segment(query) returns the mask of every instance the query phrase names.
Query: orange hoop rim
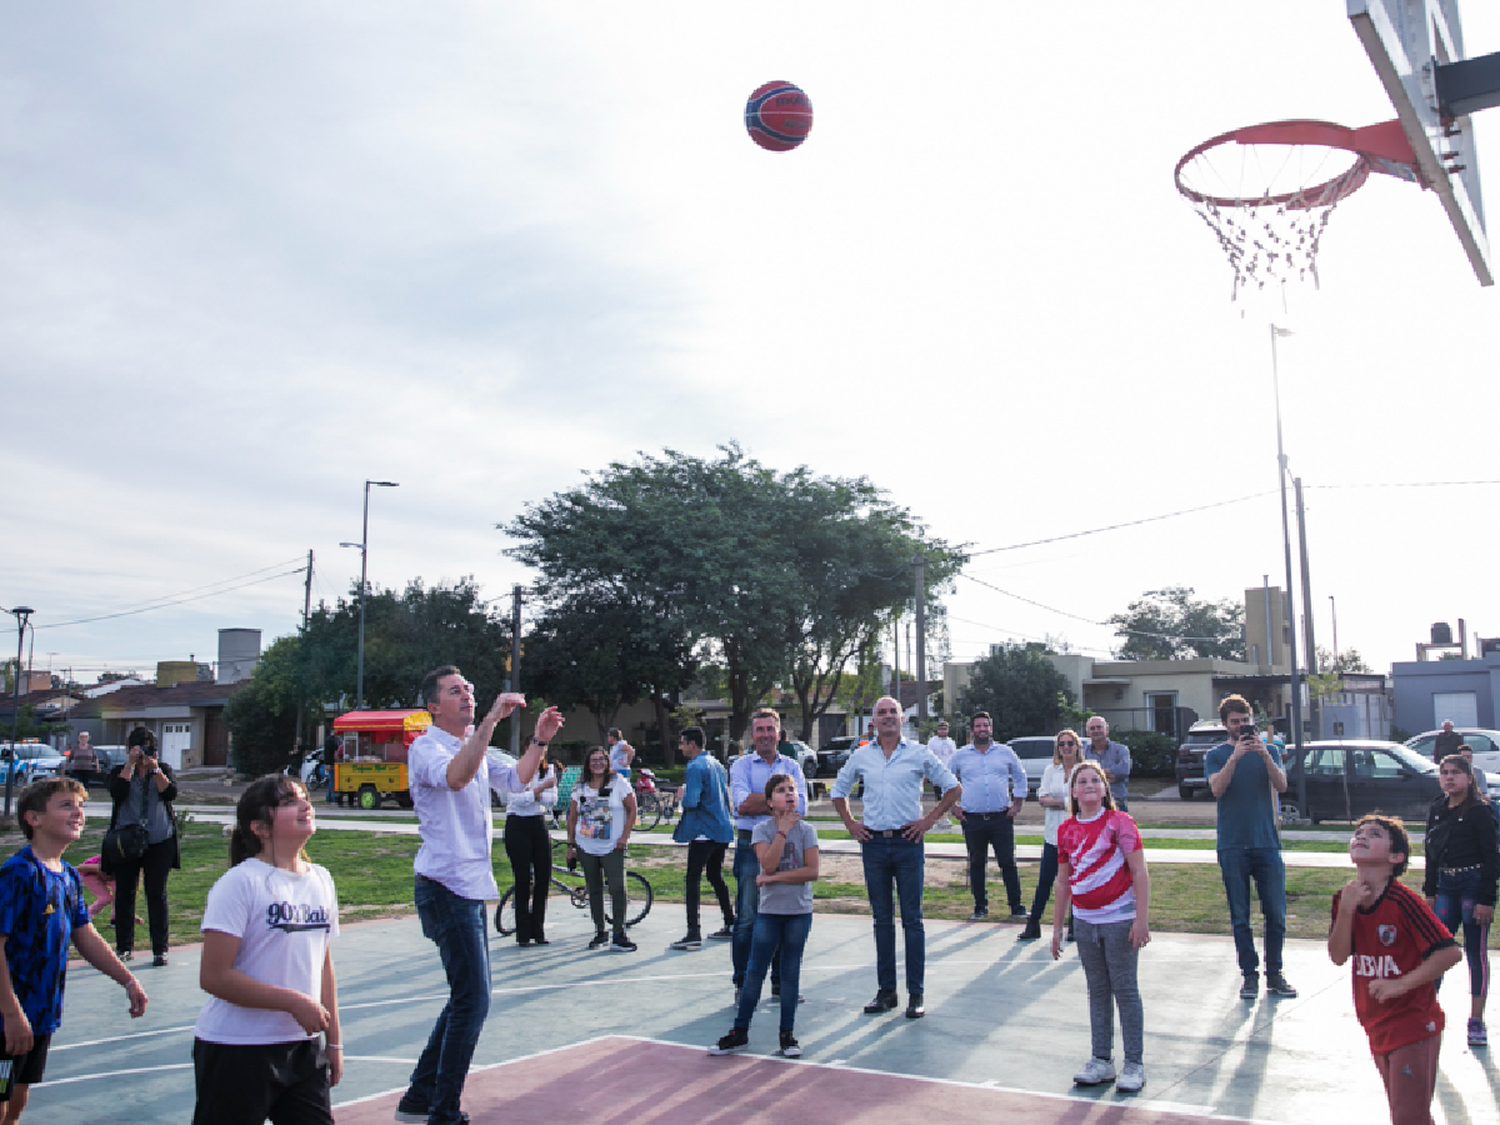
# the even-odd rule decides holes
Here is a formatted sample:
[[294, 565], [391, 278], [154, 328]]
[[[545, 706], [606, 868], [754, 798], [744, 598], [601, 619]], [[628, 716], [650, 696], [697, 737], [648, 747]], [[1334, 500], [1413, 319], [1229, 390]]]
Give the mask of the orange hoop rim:
[[[1360, 128], [1352, 128], [1319, 120], [1295, 119], [1243, 127], [1219, 135], [1194, 147], [1181, 158], [1174, 169], [1174, 182], [1180, 194], [1195, 203], [1224, 208], [1255, 208], [1272, 206], [1306, 210], [1332, 206], [1363, 186], [1372, 170], [1422, 184], [1414, 152], [1397, 119]], [[1232, 143], [1247, 145], [1319, 146], [1352, 152], [1357, 158], [1351, 167], [1321, 183], [1273, 195], [1249, 196], [1222, 196], [1196, 190], [1182, 181], [1183, 170], [1197, 157], [1213, 149]]]

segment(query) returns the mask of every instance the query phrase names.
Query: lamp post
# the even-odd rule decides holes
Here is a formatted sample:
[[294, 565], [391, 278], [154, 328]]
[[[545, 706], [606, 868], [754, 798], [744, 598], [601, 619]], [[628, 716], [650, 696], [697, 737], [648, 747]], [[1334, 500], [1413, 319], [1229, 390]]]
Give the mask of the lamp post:
[[[1286, 480], [1288, 472], [1287, 459], [1284, 452], [1279, 396], [1279, 377], [1276, 342], [1277, 338], [1292, 335], [1292, 331], [1270, 324], [1270, 333], [1273, 368], [1273, 391], [1276, 419], [1278, 473], [1283, 531], [1284, 557], [1287, 587], [1284, 604], [1288, 635], [1288, 652], [1290, 672], [1293, 747], [1295, 752], [1300, 752], [1302, 745], [1301, 685], [1296, 652], [1296, 630], [1295, 613], [1291, 608], [1293, 574]], [[1303, 772], [1298, 771], [1298, 804], [1305, 808], [1305, 778]]]
[[1336, 603], [1334, 594], [1329, 596], [1332, 618], [1332, 635], [1334, 666], [1333, 670], [1338, 673], [1339, 667], [1339, 658], [1337, 634], [1337, 626]]
[[367, 579], [367, 555], [369, 496], [371, 486], [390, 488], [399, 487], [398, 482], [364, 480], [362, 539], [359, 543], [341, 542], [340, 546], [360, 549], [361, 557], [361, 579], [359, 605], [357, 661], [357, 695], [356, 710], [363, 710], [365, 610]]
[[17, 763], [15, 756], [15, 745], [18, 739], [20, 704], [22, 693], [22, 659], [25, 633], [29, 617], [35, 611], [29, 606], [18, 606], [6, 611], [16, 617], [18, 625], [18, 645], [15, 669], [15, 696], [13, 710], [13, 724], [10, 757], [7, 767], [4, 804], [4, 815], [8, 818], [12, 815], [14, 785]]

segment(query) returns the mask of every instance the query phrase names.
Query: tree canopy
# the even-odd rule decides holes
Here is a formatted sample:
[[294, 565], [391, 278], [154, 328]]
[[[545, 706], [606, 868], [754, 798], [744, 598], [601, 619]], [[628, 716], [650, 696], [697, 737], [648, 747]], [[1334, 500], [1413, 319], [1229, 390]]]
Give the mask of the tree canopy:
[[991, 655], [977, 662], [959, 702], [958, 713], [960, 720], [966, 724], [969, 716], [978, 711], [987, 711], [991, 716], [995, 740], [1003, 742], [1015, 737], [1050, 734], [1055, 730], [1062, 705], [1073, 702], [1068, 681], [1039, 647], [1015, 644], [997, 647]]
[[1177, 586], [1147, 592], [1130, 604], [1124, 613], [1112, 615], [1107, 621], [1125, 641], [1115, 654], [1125, 660], [1178, 659], [1210, 657], [1244, 661], [1245, 645], [1243, 634], [1243, 606], [1228, 599], [1213, 601], [1194, 599], [1194, 588]]
[[905, 608], [914, 597], [912, 560], [919, 551], [926, 558], [925, 585], [930, 599], [946, 586], [963, 562], [963, 553], [931, 538], [906, 509], [892, 505], [869, 480], [817, 477], [805, 466], [783, 473], [762, 465], [731, 443], [715, 458], [697, 458], [670, 450], [588, 475], [585, 484], [533, 505], [500, 529], [520, 541], [507, 552], [540, 572], [534, 590], [550, 617], [611, 612], [610, 636], [621, 629], [642, 634], [641, 648], [632, 659], [658, 669], [654, 679], [635, 670], [632, 677], [647, 688], [662, 688], [665, 667], [687, 646], [722, 668], [731, 710], [730, 734], [739, 738], [755, 705], [778, 683], [798, 695], [805, 736], [834, 699], [840, 676], [878, 623]]

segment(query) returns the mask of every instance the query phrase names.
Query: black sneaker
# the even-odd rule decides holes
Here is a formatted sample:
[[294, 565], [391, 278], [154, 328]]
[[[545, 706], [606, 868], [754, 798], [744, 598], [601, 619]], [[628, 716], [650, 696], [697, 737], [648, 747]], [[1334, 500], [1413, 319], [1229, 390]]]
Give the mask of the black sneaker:
[[132, 960], [133, 956], [133, 952], [129, 950], [117, 950], [116, 955], [120, 961], [125, 962]]
[[1257, 973], [1246, 973], [1243, 977], [1242, 987], [1239, 991], [1239, 998], [1243, 1000], [1255, 1000], [1259, 993], [1259, 978]]
[[589, 951], [596, 951], [606, 949], [610, 943], [610, 937], [604, 932], [600, 930], [590, 942], [587, 947]]
[[701, 950], [703, 944], [701, 939], [698, 935], [690, 934], [668, 945], [670, 950], [691, 951]]
[[1267, 977], [1267, 995], [1283, 998], [1296, 998], [1298, 994], [1297, 990], [1289, 984], [1281, 973], [1269, 973]]
[[791, 1031], [781, 1029], [779, 1033], [780, 1051], [783, 1057], [790, 1058], [800, 1057], [802, 1052], [797, 1040]]
[[167, 953], [158, 953], [153, 956], [153, 967], [165, 967], [168, 963]]
[[400, 1100], [395, 1112], [395, 1120], [410, 1125], [426, 1125], [430, 1115], [428, 1106], [411, 1098], [409, 1094], [404, 1094]]
[[719, 1039], [716, 1044], [708, 1049], [709, 1055], [726, 1055], [749, 1045], [748, 1030], [735, 1027], [727, 1034]]
[[894, 1009], [898, 1004], [898, 998], [895, 990], [879, 989], [873, 1000], [865, 1006], [863, 1010], [865, 1014], [880, 1014]]
[[727, 925], [722, 928], [709, 934], [708, 937], [713, 940], [732, 940], [734, 933], [733, 925]]
[[624, 934], [620, 934], [615, 936], [609, 946], [611, 952], [634, 952], [639, 947]]

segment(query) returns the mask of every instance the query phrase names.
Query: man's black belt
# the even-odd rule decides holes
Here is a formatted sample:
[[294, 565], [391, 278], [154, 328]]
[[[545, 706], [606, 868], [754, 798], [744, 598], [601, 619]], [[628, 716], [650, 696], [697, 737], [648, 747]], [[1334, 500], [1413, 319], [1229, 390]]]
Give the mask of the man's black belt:
[[870, 830], [872, 837], [877, 838], [884, 838], [888, 839], [892, 838], [903, 837], [912, 826], [910, 824], [891, 830]]

